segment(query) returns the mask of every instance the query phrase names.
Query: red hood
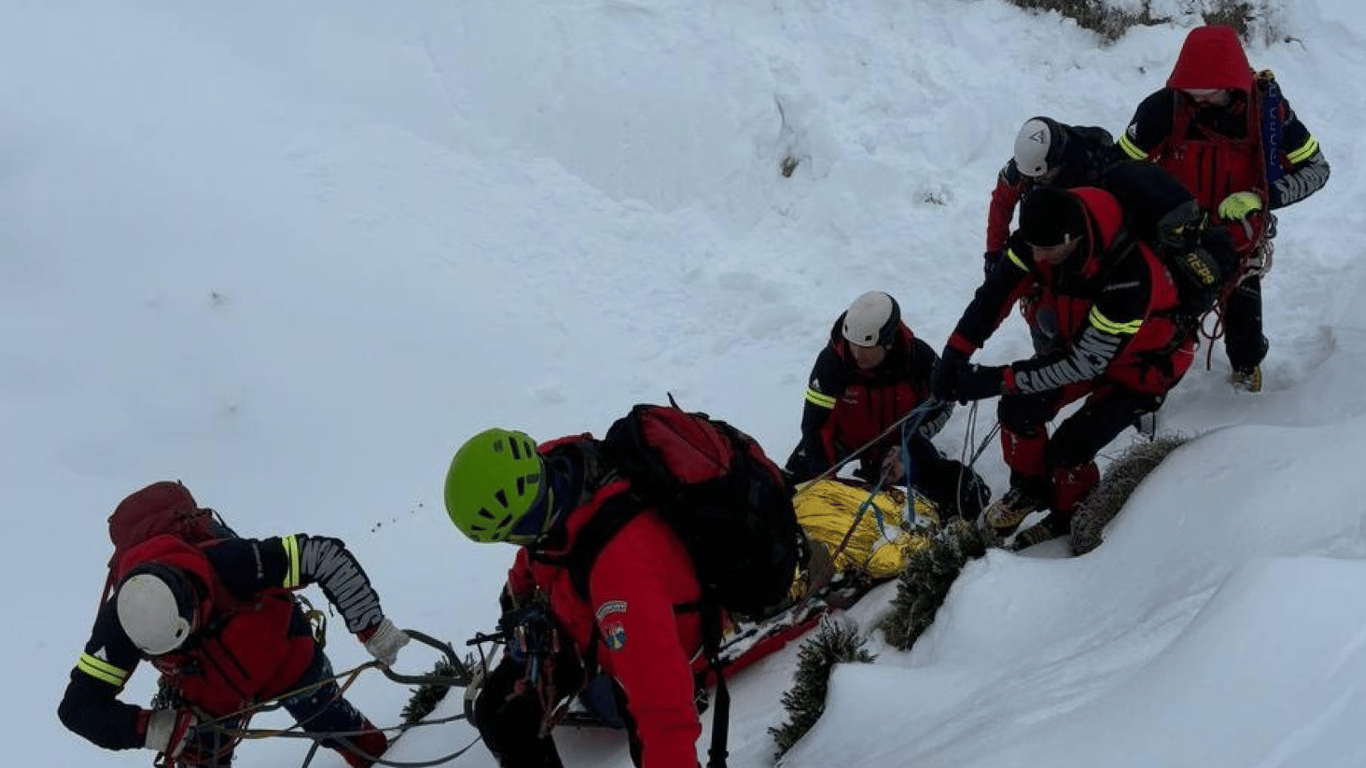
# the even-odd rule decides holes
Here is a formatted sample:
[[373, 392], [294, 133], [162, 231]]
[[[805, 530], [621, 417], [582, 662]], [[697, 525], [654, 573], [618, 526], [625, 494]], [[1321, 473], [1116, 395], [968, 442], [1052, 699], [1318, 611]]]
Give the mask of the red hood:
[[1172, 89], [1230, 89], [1251, 93], [1253, 79], [1253, 72], [1236, 33], [1231, 27], [1218, 25], [1197, 27], [1188, 34], [1166, 86]]

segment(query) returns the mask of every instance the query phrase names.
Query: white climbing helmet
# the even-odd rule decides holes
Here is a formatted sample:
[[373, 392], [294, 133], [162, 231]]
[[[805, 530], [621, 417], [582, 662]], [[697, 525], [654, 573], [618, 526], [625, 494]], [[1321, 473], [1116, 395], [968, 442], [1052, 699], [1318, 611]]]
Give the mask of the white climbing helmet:
[[870, 291], [859, 296], [850, 306], [844, 317], [842, 328], [842, 334], [847, 341], [860, 346], [887, 346], [893, 343], [900, 321], [900, 313], [898, 304], [889, 294], [878, 291]]
[[1066, 143], [1066, 134], [1057, 122], [1045, 117], [1035, 117], [1025, 121], [1017, 135], [1014, 146], [1014, 161], [1020, 172], [1029, 178], [1038, 178], [1055, 169], [1061, 162]]
[[119, 621], [124, 631], [138, 648], [149, 655], [155, 656], [171, 652], [182, 646], [192, 632], [195, 610], [193, 594], [183, 575], [170, 568], [158, 565], [136, 567], [123, 581], [118, 591], [116, 608]]

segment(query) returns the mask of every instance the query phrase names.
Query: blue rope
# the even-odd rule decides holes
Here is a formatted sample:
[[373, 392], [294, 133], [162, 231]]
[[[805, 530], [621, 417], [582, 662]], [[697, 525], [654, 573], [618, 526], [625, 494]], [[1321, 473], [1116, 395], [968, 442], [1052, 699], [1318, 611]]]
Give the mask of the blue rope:
[[[903, 512], [903, 524], [915, 527], [918, 522], [918, 516], [915, 505], [915, 481], [918, 477], [918, 468], [913, 461], [909, 446], [911, 438], [920, 428], [928, 414], [939, 407], [943, 402], [933, 398], [929, 398], [914, 408], [902, 423], [900, 442], [901, 460], [906, 490], [906, 500]], [[885, 538], [885, 529], [881, 529], [883, 519], [879, 516], [880, 529]]]
[[[927, 415], [942, 402], [931, 397], [914, 408], [901, 421], [902, 429], [900, 446], [903, 469], [908, 479], [914, 469], [911, 463], [908, 445], [910, 436], [920, 427]], [[884, 469], [868, 495], [856, 510], [853, 523], [835, 552], [835, 557], [842, 553], [853, 531], [871, 506], [881, 535], [887, 539], [885, 519], [879, 506], [873, 503], [888, 479], [888, 471]], [[913, 501], [914, 491], [908, 481], [907, 488], [907, 512], [902, 516], [905, 523], [905, 514], [909, 514], [912, 523], [917, 519]]]

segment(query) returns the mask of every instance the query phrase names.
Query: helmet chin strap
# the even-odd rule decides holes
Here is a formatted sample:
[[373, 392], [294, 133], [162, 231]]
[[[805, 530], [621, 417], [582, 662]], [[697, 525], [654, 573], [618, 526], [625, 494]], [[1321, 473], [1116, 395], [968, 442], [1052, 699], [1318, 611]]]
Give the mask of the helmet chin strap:
[[193, 630], [192, 623], [178, 616], [173, 620], [171, 630], [172, 636], [178, 638], [179, 642], [175, 648], [183, 646]]
[[558, 527], [563, 516], [562, 511], [557, 503], [558, 500], [553, 481], [546, 489], [545, 508], [545, 521], [542, 530], [542, 535], [544, 536], [549, 534]]

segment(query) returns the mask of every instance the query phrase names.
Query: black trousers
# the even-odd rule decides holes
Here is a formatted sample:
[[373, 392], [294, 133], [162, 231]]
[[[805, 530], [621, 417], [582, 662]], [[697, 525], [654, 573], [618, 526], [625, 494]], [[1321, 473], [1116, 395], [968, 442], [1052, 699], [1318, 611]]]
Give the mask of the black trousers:
[[[546, 713], [539, 694], [528, 680], [526, 662], [505, 655], [487, 676], [474, 704], [474, 722], [485, 744], [502, 768], [562, 768], [563, 765], [551, 734], [541, 735], [540, 730]], [[569, 651], [563, 651], [555, 657], [550, 675], [557, 699], [577, 694], [583, 684], [583, 673], [579, 662]]]
[[[1136, 392], [1119, 387], [1109, 386], [1092, 391], [1080, 409], [1062, 421], [1048, 438], [1043, 454], [1044, 463], [1049, 467], [1077, 467], [1092, 461], [1098, 453], [1128, 427], [1134, 426], [1140, 416], [1158, 409], [1164, 400], [1163, 396]], [[1005, 431], [1028, 438], [1046, 434], [1046, 426], [1067, 403], [1062, 389], [1033, 394], [1002, 396], [998, 408], [998, 417]], [[1028, 479], [1012, 477], [1012, 484], [1027, 484]]]
[[1263, 332], [1261, 276], [1252, 276], [1244, 280], [1233, 292], [1227, 302], [1223, 317], [1225, 332], [1225, 348], [1231, 367], [1238, 371], [1249, 371], [1259, 365], [1266, 355], [1270, 346]]
[[[947, 459], [929, 439], [917, 432], [908, 440], [907, 449], [910, 455], [910, 465], [905, 467], [906, 476], [901, 478], [888, 478], [888, 483], [912, 487], [936, 505], [944, 520], [957, 516], [971, 521], [978, 517], [990, 499], [990, 489], [983, 479], [973, 470], [956, 460]], [[867, 482], [875, 483], [881, 474], [880, 462], [886, 452], [870, 452], [855, 474]], [[900, 451], [899, 444], [889, 450]]]

